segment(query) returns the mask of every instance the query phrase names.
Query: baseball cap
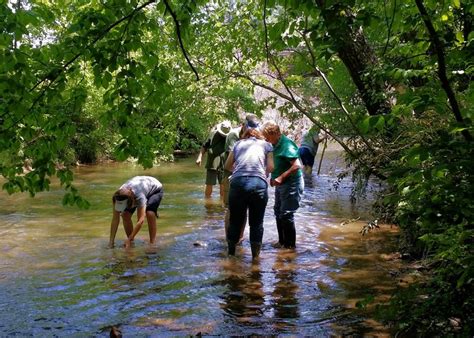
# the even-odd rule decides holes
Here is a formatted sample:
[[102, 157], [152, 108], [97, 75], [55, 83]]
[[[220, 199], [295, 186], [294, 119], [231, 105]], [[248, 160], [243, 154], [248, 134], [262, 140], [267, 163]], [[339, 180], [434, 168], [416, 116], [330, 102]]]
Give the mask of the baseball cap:
[[258, 117], [254, 114], [247, 114], [245, 118], [246, 127], [249, 128], [258, 128], [259, 126]]

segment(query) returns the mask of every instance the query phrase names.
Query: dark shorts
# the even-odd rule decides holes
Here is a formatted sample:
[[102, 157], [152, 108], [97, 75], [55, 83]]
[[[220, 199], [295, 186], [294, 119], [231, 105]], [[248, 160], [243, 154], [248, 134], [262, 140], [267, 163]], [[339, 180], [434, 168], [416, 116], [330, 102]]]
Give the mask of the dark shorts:
[[313, 167], [315, 160], [315, 156], [311, 153], [309, 149], [305, 147], [301, 147], [300, 149], [299, 147], [299, 154], [302, 164], [305, 166]]
[[[162, 199], [164, 193], [162, 188], [161, 190], [154, 194], [150, 196], [147, 200], [146, 211], [153, 211], [158, 217], [158, 213], [157, 211]], [[128, 208], [125, 210], [133, 214], [137, 208], [135, 207], [128, 209]]]
[[220, 184], [224, 183], [223, 182], [223, 172], [220, 170], [211, 169], [207, 169], [206, 172], [206, 179], [205, 184], [208, 185], [216, 185], [217, 181]]

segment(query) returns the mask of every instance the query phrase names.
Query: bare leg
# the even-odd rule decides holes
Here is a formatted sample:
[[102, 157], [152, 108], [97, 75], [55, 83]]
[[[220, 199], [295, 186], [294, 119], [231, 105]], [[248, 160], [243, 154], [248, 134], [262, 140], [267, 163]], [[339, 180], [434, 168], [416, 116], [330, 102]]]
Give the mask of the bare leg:
[[205, 198], [210, 198], [212, 194], [213, 186], [211, 185], [206, 185], [205, 190]]
[[149, 234], [150, 240], [150, 244], [154, 244], [155, 243], [157, 230], [156, 216], [155, 212], [151, 211], [147, 211], [146, 214], [146, 216], [148, 224]]
[[132, 233], [133, 229], [132, 215], [130, 212], [126, 211], [122, 212], [122, 217], [124, 229], [128, 238]]
[[220, 184], [220, 197], [221, 201], [224, 201], [224, 195], [225, 193], [224, 184]]

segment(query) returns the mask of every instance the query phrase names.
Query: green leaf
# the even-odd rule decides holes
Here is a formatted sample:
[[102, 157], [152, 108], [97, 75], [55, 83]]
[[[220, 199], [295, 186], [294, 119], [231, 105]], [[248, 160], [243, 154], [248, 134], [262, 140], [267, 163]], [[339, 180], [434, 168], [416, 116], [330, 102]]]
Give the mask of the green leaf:
[[360, 131], [364, 134], [367, 134], [369, 130], [370, 126], [371, 117], [370, 116], [365, 118], [359, 123], [359, 127]]

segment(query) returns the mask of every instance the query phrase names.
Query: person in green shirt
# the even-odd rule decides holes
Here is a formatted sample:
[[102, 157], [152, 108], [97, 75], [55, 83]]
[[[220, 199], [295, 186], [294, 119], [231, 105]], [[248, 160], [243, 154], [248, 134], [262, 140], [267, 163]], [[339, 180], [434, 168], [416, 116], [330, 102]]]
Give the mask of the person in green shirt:
[[303, 170], [305, 174], [311, 176], [316, 154], [318, 149], [318, 145], [327, 138], [327, 133], [321, 133], [319, 127], [313, 125], [304, 135], [299, 149], [299, 153], [301, 161], [304, 167]]
[[304, 184], [302, 172], [302, 166], [299, 159], [298, 146], [290, 139], [286, 135], [282, 134], [278, 125], [273, 121], [267, 121], [262, 127], [263, 134], [267, 141], [273, 145], [274, 168], [271, 175], [270, 185], [275, 188], [275, 196], [274, 209], [279, 239], [277, 246], [288, 248], [295, 248], [296, 244], [296, 231], [295, 227], [294, 214], [299, 207], [304, 188]]

